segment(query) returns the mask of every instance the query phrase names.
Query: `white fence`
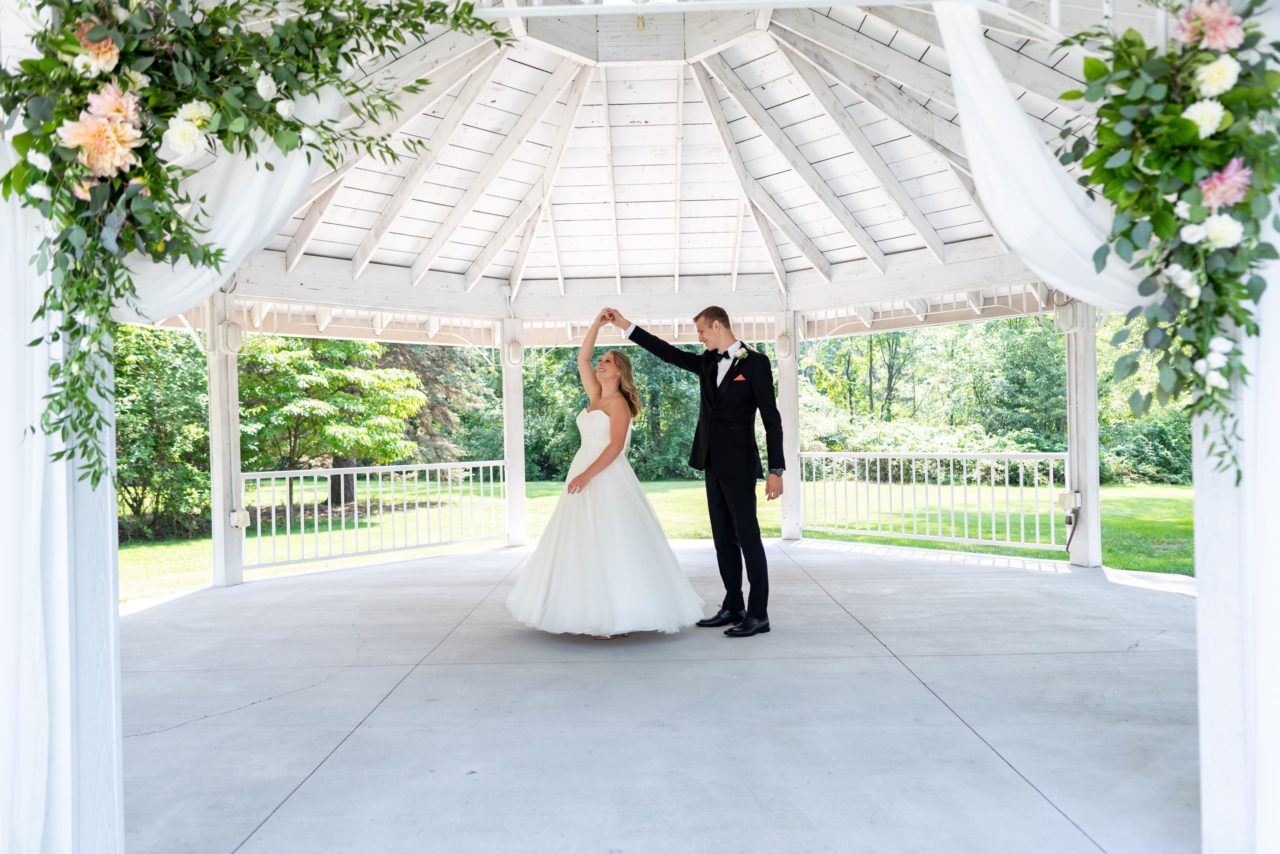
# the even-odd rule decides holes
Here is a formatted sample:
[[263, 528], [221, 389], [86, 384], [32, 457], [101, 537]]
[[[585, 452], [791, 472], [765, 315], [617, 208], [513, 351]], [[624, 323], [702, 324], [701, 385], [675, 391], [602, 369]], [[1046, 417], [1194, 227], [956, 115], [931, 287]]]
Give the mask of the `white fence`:
[[919, 454], [802, 452], [802, 522], [804, 530], [1028, 548], [1063, 549], [1068, 532], [1055, 502], [1059, 493], [1067, 489], [1066, 453]]
[[471, 462], [242, 473], [241, 478], [242, 505], [250, 515], [244, 533], [244, 564], [247, 569], [465, 542], [506, 538], [506, 468], [502, 461]]

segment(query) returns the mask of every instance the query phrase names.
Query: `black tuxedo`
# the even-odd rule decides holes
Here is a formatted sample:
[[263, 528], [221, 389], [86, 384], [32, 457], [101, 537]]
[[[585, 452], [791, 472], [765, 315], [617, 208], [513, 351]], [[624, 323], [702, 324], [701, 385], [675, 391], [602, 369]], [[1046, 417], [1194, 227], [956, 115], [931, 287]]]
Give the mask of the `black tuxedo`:
[[764, 475], [755, 434], [755, 416], [758, 409], [765, 428], [769, 469], [783, 468], [782, 425], [775, 399], [770, 359], [749, 349], [742, 359], [733, 359], [722, 383], [716, 385], [721, 353], [709, 350], [699, 354], [679, 349], [636, 326], [631, 333], [631, 340], [664, 361], [699, 375], [701, 400], [689, 465], [705, 472], [708, 507], [719, 567], [727, 593], [722, 607], [736, 611], [743, 610], [742, 573], [744, 561], [751, 592], [746, 609], [749, 616], [767, 619], [768, 578], [767, 564], [756, 514], [756, 481]]

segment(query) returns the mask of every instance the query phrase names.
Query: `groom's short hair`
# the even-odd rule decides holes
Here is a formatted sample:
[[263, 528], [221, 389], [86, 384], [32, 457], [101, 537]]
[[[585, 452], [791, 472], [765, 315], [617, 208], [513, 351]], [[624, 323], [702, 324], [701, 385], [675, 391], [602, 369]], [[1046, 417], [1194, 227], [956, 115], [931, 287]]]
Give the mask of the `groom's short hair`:
[[695, 323], [700, 320], [708, 324], [715, 322], [719, 322], [725, 329], [731, 329], [731, 324], [727, 312], [722, 308], [718, 306], [709, 306], [697, 314], [694, 318]]

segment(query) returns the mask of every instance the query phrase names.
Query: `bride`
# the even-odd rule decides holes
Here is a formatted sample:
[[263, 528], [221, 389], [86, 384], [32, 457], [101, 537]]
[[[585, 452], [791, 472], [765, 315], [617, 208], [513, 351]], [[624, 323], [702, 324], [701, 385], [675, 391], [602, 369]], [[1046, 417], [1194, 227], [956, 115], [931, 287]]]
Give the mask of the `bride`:
[[589, 405], [576, 416], [582, 444], [571, 462], [568, 481], [539, 542], [506, 601], [509, 611], [521, 623], [547, 632], [585, 634], [603, 638], [639, 631], [674, 632], [701, 619], [703, 602], [689, 584], [627, 459], [632, 419], [641, 411], [630, 359], [620, 351], [610, 349], [592, 369], [591, 360], [598, 333], [606, 319], [603, 312], [593, 322], [579, 350], [577, 364]]

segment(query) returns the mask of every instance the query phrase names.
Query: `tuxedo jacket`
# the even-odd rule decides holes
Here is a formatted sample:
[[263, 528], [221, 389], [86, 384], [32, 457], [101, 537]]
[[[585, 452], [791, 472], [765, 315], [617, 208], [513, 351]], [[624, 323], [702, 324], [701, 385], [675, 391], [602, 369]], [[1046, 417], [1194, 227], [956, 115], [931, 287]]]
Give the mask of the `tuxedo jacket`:
[[701, 393], [700, 408], [689, 463], [694, 469], [706, 471], [709, 467], [722, 478], [736, 472], [750, 473], [756, 480], [764, 476], [754, 426], [757, 410], [765, 427], [768, 462], [769, 469], [784, 468], [782, 425], [775, 398], [770, 360], [763, 354], [744, 348], [745, 357], [733, 360], [722, 383], [717, 384], [718, 364], [722, 356], [717, 350], [693, 353], [678, 348], [636, 326], [629, 337], [632, 341], [664, 361], [699, 375]]

